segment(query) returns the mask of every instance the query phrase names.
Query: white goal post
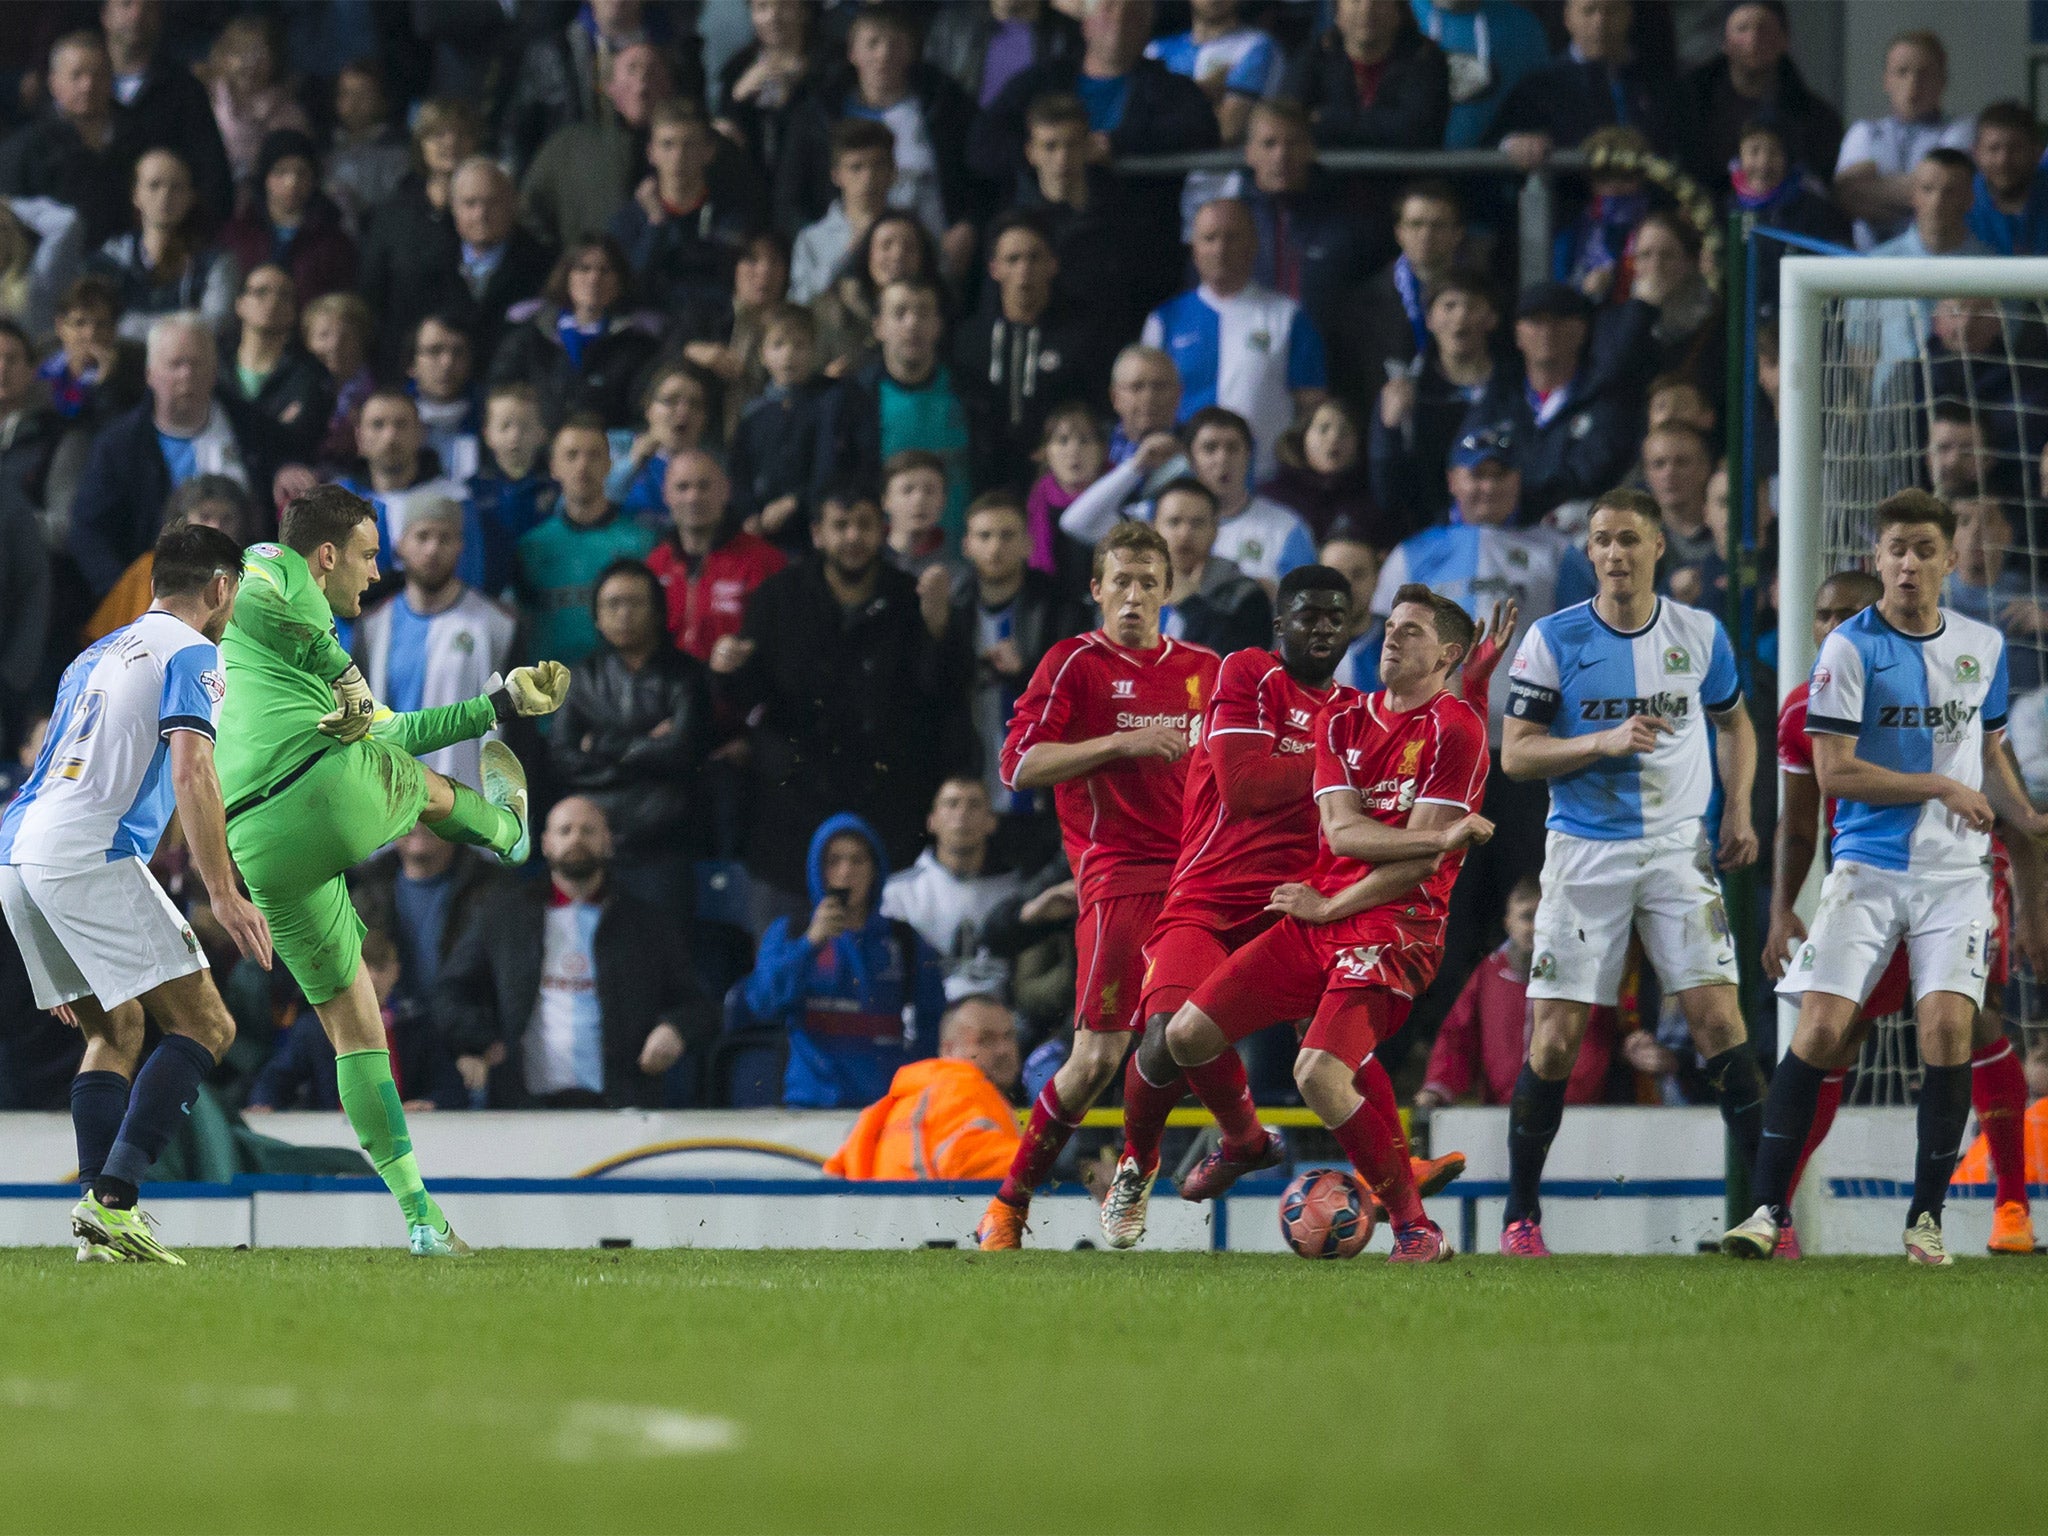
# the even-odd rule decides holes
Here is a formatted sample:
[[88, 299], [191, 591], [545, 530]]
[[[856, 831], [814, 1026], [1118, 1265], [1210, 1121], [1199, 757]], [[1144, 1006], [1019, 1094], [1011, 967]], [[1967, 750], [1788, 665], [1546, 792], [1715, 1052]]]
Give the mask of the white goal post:
[[1824, 577], [1824, 482], [1826, 446], [1823, 429], [1826, 310], [1831, 300], [1929, 300], [1948, 297], [2016, 300], [2048, 305], [2048, 258], [1803, 256], [1787, 256], [1780, 265], [1779, 336], [1780, 383], [1778, 700], [1809, 676], [1814, 657], [1810, 623], [1817, 586]]

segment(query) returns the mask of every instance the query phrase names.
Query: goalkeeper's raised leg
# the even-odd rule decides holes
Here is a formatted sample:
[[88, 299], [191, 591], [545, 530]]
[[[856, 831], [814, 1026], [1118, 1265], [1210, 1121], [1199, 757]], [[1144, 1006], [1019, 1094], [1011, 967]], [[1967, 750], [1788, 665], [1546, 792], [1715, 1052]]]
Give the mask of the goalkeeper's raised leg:
[[483, 695], [456, 704], [399, 715], [380, 709], [334, 631], [334, 616], [354, 617], [376, 573], [378, 534], [372, 505], [338, 486], [321, 486], [292, 501], [283, 514], [279, 544], [255, 544], [221, 649], [228, 682], [220, 729], [219, 768], [227, 809], [229, 846], [284, 960], [336, 1049], [339, 1093], [351, 1126], [406, 1215], [413, 1253], [425, 1255], [467, 1251], [422, 1183], [391, 1070], [379, 1007], [360, 956], [363, 927], [348, 896], [345, 872], [420, 822], [447, 840], [489, 848], [511, 863], [523, 861], [530, 847], [525, 777], [510, 749], [489, 744], [482, 795], [425, 767], [416, 757], [454, 742], [478, 737], [509, 718], [551, 713], [567, 695], [568, 671], [555, 661], [518, 669]]

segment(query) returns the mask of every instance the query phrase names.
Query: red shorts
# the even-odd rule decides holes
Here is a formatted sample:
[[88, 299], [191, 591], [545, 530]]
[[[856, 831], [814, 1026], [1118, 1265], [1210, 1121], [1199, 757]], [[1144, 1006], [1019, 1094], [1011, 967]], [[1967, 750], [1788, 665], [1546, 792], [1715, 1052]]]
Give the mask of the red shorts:
[[1176, 1012], [1201, 983], [1230, 957], [1271, 928], [1280, 916], [1266, 911], [1233, 926], [1220, 926], [1210, 913], [1164, 913], [1145, 947], [1146, 963], [1140, 1021]]
[[[1902, 942], [1894, 951], [1887, 967], [1861, 1009], [1861, 1017], [1874, 1020], [1903, 1012], [1910, 1004], [1910, 975], [1907, 951]], [[1992, 887], [1995, 920], [1993, 934], [1988, 949], [1989, 971], [1987, 989], [2004, 987], [2009, 979], [2012, 923], [2011, 885], [2000, 870], [1994, 877]]]
[[1190, 999], [1233, 1043], [1276, 1023], [1314, 1015], [1301, 1043], [1306, 1048], [1326, 1050], [1356, 1069], [1405, 1020], [1413, 998], [1428, 986], [1441, 954], [1440, 942], [1426, 942], [1381, 909], [1337, 925], [1313, 926], [1288, 917], [1238, 952], [1196, 988]]
[[1143, 1019], [1139, 1011], [1145, 963], [1143, 951], [1165, 898], [1164, 891], [1105, 897], [1080, 909], [1076, 927], [1077, 970], [1075, 1016], [1076, 1028], [1099, 1032], [1130, 1032], [1142, 1029]]

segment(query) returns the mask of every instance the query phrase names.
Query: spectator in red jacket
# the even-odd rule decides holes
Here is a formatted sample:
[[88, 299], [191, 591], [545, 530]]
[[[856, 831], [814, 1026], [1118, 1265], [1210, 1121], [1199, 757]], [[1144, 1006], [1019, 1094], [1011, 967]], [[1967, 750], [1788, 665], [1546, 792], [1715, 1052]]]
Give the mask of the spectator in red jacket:
[[740, 633], [746, 599], [762, 581], [788, 564], [783, 553], [765, 540], [736, 528], [727, 514], [731, 487], [724, 472], [710, 454], [693, 449], [670, 459], [663, 483], [663, 499], [673, 521], [673, 532], [649, 554], [648, 563], [666, 593], [668, 629], [678, 648], [706, 664], [720, 640]]
[[[1450, 1104], [1475, 1094], [1480, 1104], [1508, 1104], [1526, 1048], [1528, 1029], [1527, 991], [1540, 881], [1530, 874], [1512, 890], [1505, 913], [1507, 941], [1474, 969], [1439, 1031], [1415, 1105], [1420, 1109]], [[1615, 1009], [1595, 1007], [1582, 1049], [1567, 1084], [1568, 1104], [1602, 1102], [1615, 1046]]]

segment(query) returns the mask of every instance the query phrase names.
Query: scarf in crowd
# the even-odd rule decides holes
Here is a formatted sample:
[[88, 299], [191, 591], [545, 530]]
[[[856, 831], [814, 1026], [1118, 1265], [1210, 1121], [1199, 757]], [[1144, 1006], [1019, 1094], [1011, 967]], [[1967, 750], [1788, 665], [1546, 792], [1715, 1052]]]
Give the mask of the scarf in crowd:
[[1728, 168], [1731, 186], [1737, 207], [1754, 214], [1773, 214], [1779, 211], [1796, 196], [1800, 188], [1799, 176], [1791, 171], [1776, 186], [1766, 189], [1758, 189], [1742, 172], [1739, 160], [1730, 160]]
[[1405, 254], [1396, 259], [1392, 272], [1392, 280], [1408, 321], [1418, 356], [1426, 349], [1429, 338], [1426, 323], [1426, 308], [1421, 280]]
[[1649, 211], [1649, 199], [1645, 192], [1615, 195], [1596, 194], [1581, 219], [1581, 237], [1578, 255], [1565, 279], [1576, 285], [1590, 273], [1612, 267], [1620, 268], [1609, 294], [1610, 302], [1620, 302], [1628, 297], [1628, 273], [1626, 262], [1635, 231]]

